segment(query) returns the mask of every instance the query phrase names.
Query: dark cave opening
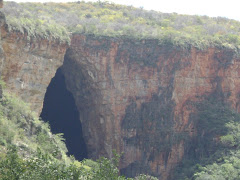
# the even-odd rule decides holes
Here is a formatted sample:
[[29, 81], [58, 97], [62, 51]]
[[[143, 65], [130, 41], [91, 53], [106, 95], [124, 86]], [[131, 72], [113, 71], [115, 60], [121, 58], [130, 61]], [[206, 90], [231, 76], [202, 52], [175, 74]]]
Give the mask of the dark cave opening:
[[68, 155], [74, 155], [77, 160], [82, 160], [87, 157], [87, 149], [84, 140], [82, 132], [82, 128], [81, 123], [79, 119], [79, 115], [72, 93], [67, 90], [64, 76], [60, 67], [56, 73], [54, 78], [51, 81], [47, 89], [44, 100], [43, 108], [42, 112], [40, 116], [45, 122], [49, 122], [51, 129], [53, 133], [63, 133], [64, 135], [66, 145], [68, 149]]

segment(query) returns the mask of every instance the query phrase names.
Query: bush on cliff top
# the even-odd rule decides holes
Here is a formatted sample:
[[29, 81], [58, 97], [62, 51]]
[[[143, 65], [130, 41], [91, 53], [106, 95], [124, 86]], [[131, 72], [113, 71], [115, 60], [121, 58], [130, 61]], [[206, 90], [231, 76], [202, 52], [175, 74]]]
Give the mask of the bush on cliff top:
[[45, 23], [39, 19], [34, 19], [22, 17], [14, 18], [7, 16], [6, 21], [7, 19], [8, 29], [11, 31], [18, 31], [22, 33], [25, 33], [25, 31], [28, 35], [28, 37], [37, 37], [48, 38], [50, 37], [54, 39], [58, 39], [59, 41], [64, 42], [70, 43], [70, 39], [68, 31], [64, 28], [64, 26], [59, 25], [54, 22], [49, 23]]
[[116, 37], [117, 36], [126, 36], [132, 38], [148, 38], [159, 39], [159, 43], [170, 43], [185, 48], [190, 46], [194, 46], [201, 49], [211, 46], [225, 47], [238, 50], [240, 46], [240, 22], [221, 17], [213, 18], [205, 16], [195, 16], [164, 13], [153, 11], [148, 11], [130, 6], [117, 5], [117, 4], [98, 1], [99, 2], [89, 2], [79, 1], [74, 3], [22, 3], [6, 2], [3, 10], [7, 16], [7, 20], [10, 27], [21, 31], [25, 30], [32, 35], [41, 34], [39, 35], [47, 36], [50, 34], [61, 39], [67, 39], [68, 34], [67, 32], [91, 34]]

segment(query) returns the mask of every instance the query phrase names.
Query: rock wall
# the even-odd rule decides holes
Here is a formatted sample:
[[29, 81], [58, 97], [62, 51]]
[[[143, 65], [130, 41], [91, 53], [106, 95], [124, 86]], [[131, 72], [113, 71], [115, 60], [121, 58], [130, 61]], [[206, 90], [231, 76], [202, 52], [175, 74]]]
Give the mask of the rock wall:
[[194, 103], [202, 100], [203, 96], [219, 93], [235, 110], [240, 111], [240, 59], [236, 58], [233, 50], [227, 49], [210, 48], [204, 51], [200, 51], [194, 48], [184, 50], [170, 45], [159, 45], [157, 40], [135, 40], [124, 38], [96, 37], [76, 34], [72, 36], [71, 46], [53, 39], [31, 38], [26, 34], [8, 31], [4, 16], [0, 14], [1, 39], [0, 44], [0, 70], [1, 76], [6, 83], [7, 90], [16, 94], [31, 105], [33, 110], [40, 114], [42, 108], [45, 92], [58, 67], [62, 65], [64, 57], [63, 71], [68, 89], [72, 92], [79, 111], [83, 129], [83, 133], [87, 146], [89, 157], [95, 159], [101, 156], [112, 157], [112, 150], [116, 149], [118, 153], [123, 153], [119, 166], [122, 173], [130, 177], [142, 173], [147, 173], [158, 177], [163, 180], [168, 179], [176, 166], [183, 158], [186, 147], [186, 138], [190, 138], [197, 134], [197, 128], [190, 117], [195, 113]]
[[0, 8], [4, 7], [3, 6], [3, 0], [0, 0]]
[[170, 45], [159, 45], [157, 40], [133, 40], [79, 35], [75, 34], [72, 38], [71, 46], [67, 51], [63, 67], [68, 89], [72, 92], [79, 110], [89, 157], [96, 158], [103, 155], [108, 157], [112, 157], [112, 150], [116, 149], [119, 153], [123, 152], [120, 164], [121, 172], [129, 177], [141, 173], [149, 173], [163, 179], [168, 179], [173, 170], [184, 156], [185, 142], [185, 137], [192, 137], [196, 132], [196, 128], [190, 118], [195, 111], [194, 102], [200, 101], [204, 95], [220, 92], [224, 95], [225, 100], [235, 109], [240, 110], [239, 103], [240, 82], [239, 78], [240, 68], [240, 59], [236, 58], [232, 50], [211, 48], [204, 51], [200, 51], [194, 48], [183, 50]]
[[1, 50], [2, 54], [2, 58], [0, 68], [2, 79], [6, 82], [7, 86], [6, 87], [8, 91], [13, 93], [20, 97], [25, 101], [31, 104], [32, 109], [39, 114], [41, 111], [45, 93], [48, 86], [52, 78], [55, 74], [58, 67], [62, 65], [64, 58], [65, 51], [69, 46], [65, 43], [61, 43], [57, 40], [51, 39], [45, 39], [38, 37], [32, 38], [27, 35], [27, 33], [23, 34], [17, 31], [9, 32], [7, 26], [4, 22], [1, 28], [1, 42], [2, 46]]
[[[2, 41], [0, 39], [0, 66], [4, 60], [4, 57], [2, 45]], [[5, 16], [1, 11], [0, 14], [0, 30], [2, 26], [3, 27], [5, 23]], [[2, 97], [2, 92], [3, 94], [2, 89], [2, 84], [0, 84], [0, 100]], [[0, 8], [2, 8], [3, 3], [4, 2], [0, 1]], [[0, 71], [0, 79], [1, 77], [1, 69]], [[1, 30], [0, 32], [0, 38], [1, 36]]]

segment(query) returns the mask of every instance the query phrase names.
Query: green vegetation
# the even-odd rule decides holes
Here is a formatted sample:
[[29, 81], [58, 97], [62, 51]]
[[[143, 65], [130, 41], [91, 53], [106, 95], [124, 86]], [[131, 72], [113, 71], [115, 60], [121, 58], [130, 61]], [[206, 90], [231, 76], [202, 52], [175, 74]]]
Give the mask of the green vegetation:
[[127, 179], [118, 175], [118, 169], [113, 165], [112, 161], [105, 158], [101, 158], [98, 162], [96, 162], [89, 160], [85, 160], [81, 162], [74, 161], [68, 165], [62, 161], [52, 158], [49, 154], [45, 154], [39, 151], [33, 156], [24, 159], [18, 155], [17, 149], [13, 147], [9, 149], [8, 153], [1, 159], [0, 164], [0, 179], [7, 180], [12, 179], [16, 179], [30, 180], [34, 179], [39, 180], [45, 180], [49, 179], [53, 180], [66, 179], [70, 179], [74, 180], [81, 179], [91, 179], [95, 180], [102, 179], [107, 179], [112, 180], [116, 179], [121, 180]]
[[195, 121], [198, 133], [192, 140], [188, 142], [189, 146], [187, 149], [187, 154], [183, 162], [179, 166], [176, 172], [175, 177], [180, 180], [188, 180], [192, 179], [201, 180], [231, 180], [240, 179], [240, 148], [239, 144], [240, 140], [240, 114], [230, 109], [226, 104], [215, 98], [207, 98], [209, 99], [197, 104], [198, 113], [194, 119]]
[[34, 152], [38, 149], [45, 153], [51, 154], [53, 157], [62, 159], [67, 160], [66, 156], [65, 154], [67, 150], [62, 140], [61, 134], [54, 135], [50, 132], [49, 125], [40, 121], [34, 113], [30, 111], [30, 109], [28, 105], [15, 96], [4, 93], [3, 97], [0, 103], [0, 146], [1, 152], [5, 152], [6, 148], [4, 148], [13, 145], [19, 147], [23, 156], [28, 156]]
[[[152, 11], [148, 11], [138, 8], [99, 1], [95, 3], [79, 1], [75, 3], [22, 3], [6, 2], [3, 11], [5, 12], [9, 31], [18, 31], [22, 33], [27, 33], [29, 38], [39, 37], [56, 39], [62, 42], [70, 42], [70, 33], [79, 33], [97, 36], [121, 37], [139, 39], [157, 39], [159, 44], [172, 45], [187, 49], [193, 46], [199, 49], [204, 49], [208, 47], [228, 48], [238, 53], [240, 48], [240, 22], [220, 17], [212, 18], [205, 16], [193, 16], [163, 13]], [[48, 124], [44, 123], [29, 109], [28, 105], [15, 96], [5, 93], [0, 101], [0, 179], [43, 179], [127, 179], [120, 176], [117, 167], [119, 157], [117, 155], [111, 160], [102, 157], [98, 161], [86, 160], [80, 162], [66, 156], [67, 151], [61, 134], [52, 135]], [[138, 117], [137, 113], [155, 123], [155, 128], [162, 127], [161, 129], [155, 129], [159, 133], [143, 140], [145, 146], [155, 147], [160, 151], [167, 151], [172, 145], [184, 139], [186, 143], [186, 156], [176, 171], [175, 179], [217, 180], [226, 179], [231, 180], [240, 179], [240, 115], [231, 109], [224, 103], [211, 98], [195, 106], [199, 113], [193, 118], [198, 134], [191, 139], [184, 134], [174, 134], [169, 119], [171, 112], [154, 103], [145, 106], [145, 110], [140, 112], [129, 109], [129, 113], [135, 113], [128, 117]], [[146, 133], [154, 130], [152, 127], [144, 127], [144, 122], [136, 123], [136, 119], [124, 119], [123, 128], [127, 129], [135, 128], [140, 132]], [[155, 179], [141, 174], [137, 179]], [[159, 143], [159, 136], [167, 138]], [[132, 143], [130, 138], [127, 143]], [[160, 122], [158, 117], [162, 117]]]
[[205, 16], [197, 16], [181, 15], [174, 13], [170, 14], [153, 11], [147, 11], [140, 8], [135, 8], [131, 6], [125, 6], [112, 3], [97, 1], [99, 2], [89, 2], [80, 1], [73, 3], [22, 3], [6, 2], [3, 10], [7, 16], [7, 20], [10, 30], [26, 31], [31, 36], [40, 36], [47, 37], [50, 35], [55, 38], [69, 41], [69, 37], [68, 32], [75, 33], [93, 34], [97, 36], [107, 36], [118, 37], [122, 36], [130, 38], [147, 39], [159, 39], [159, 44], [171, 44], [185, 48], [192, 46], [202, 49], [210, 46], [225, 47], [238, 51], [240, 47], [240, 22], [221, 17], [213, 18]]
[[227, 135], [223, 136], [222, 135], [220, 139], [221, 145], [222, 146], [214, 155], [214, 161], [212, 163], [200, 168], [200, 171], [194, 174], [195, 179], [197, 180], [210, 179], [212, 180], [217, 179], [221, 180], [222, 179], [226, 179], [231, 180], [240, 179], [240, 148], [239, 144], [240, 136], [240, 123], [238, 122], [228, 122], [230, 123], [226, 123], [225, 127], [226, 127], [228, 131]]
[[64, 27], [53, 22], [49, 23], [43, 23], [45, 22], [38, 19], [35, 20], [31, 18], [19, 17], [21, 18], [10, 18], [8, 15], [7, 17], [7, 21], [8, 27], [10, 31], [19, 31], [22, 33], [27, 32], [30, 38], [31, 37], [51, 38], [58, 39], [63, 42], [70, 42], [69, 34], [65, 28]]
[[[5, 93], [4, 92], [2, 99], [0, 99], [0, 179], [5, 180], [33, 180], [31, 179], [40, 180], [50, 179], [53, 180], [65, 179], [72, 180], [82, 179], [95, 180], [125, 180], [126, 178], [119, 175], [118, 164], [120, 156], [115, 153], [115, 156], [110, 160], [103, 157], [96, 161], [86, 159], [81, 162], [76, 161], [73, 157], [68, 157], [66, 154], [67, 150], [61, 134], [52, 134], [47, 123], [45, 123], [37, 118], [36, 114], [32, 112], [27, 104], [15, 96]], [[141, 175], [135, 178], [137, 180], [156, 180], [156, 178], [145, 175]]]

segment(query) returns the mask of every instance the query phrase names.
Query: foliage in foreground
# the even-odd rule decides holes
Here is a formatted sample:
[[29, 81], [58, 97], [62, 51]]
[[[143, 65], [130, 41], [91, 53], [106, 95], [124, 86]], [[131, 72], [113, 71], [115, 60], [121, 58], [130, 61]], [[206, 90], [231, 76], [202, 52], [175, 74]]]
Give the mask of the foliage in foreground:
[[182, 180], [233, 180], [240, 179], [240, 114], [232, 110], [224, 103], [213, 98], [209, 98], [209, 99], [197, 105], [198, 113], [195, 119], [198, 133], [196, 137], [190, 142], [190, 146], [188, 149], [188, 154], [183, 161], [179, 166], [175, 174], [175, 178]]
[[75, 33], [93, 34], [99, 36], [109, 36], [113, 37], [126, 36], [132, 38], [136, 38], [140, 39], [147, 38], [159, 39], [159, 44], [170, 43], [185, 48], [192, 46], [202, 49], [211, 46], [226, 47], [238, 51], [240, 46], [240, 22], [221, 17], [213, 18], [205, 16], [199, 16], [181, 15], [174, 13], [170, 14], [144, 10], [143, 8], [136, 8], [129, 6], [119, 5], [112, 3], [97, 1], [99, 2], [89, 2], [79, 1], [72, 3], [22, 3], [6, 2], [3, 10], [7, 17], [7, 21], [9, 28], [14, 30], [25, 31], [32, 36], [40, 35], [44, 37], [52, 36], [61, 40], [65, 40], [69, 41], [69, 37], [68, 32]]
[[81, 179], [116, 179], [123, 180], [126, 178], [118, 176], [118, 169], [114, 166], [110, 160], [103, 158], [97, 162], [89, 160], [85, 160], [82, 162], [73, 161], [70, 165], [66, 165], [63, 161], [59, 161], [53, 158], [47, 154], [43, 154], [39, 149], [36, 154], [30, 158], [24, 159], [19, 156], [15, 147], [11, 147], [5, 157], [1, 158], [0, 165], [0, 179], [6, 180], [10, 179], [14, 179], [33, 180], [31, 179], [40, 180], [49, 179], [53, 180], [66, 179], [70, 179], [74, 180]]
[[194, 178], [197, 180], [203, 180], [207, 179], [212, 180], [218, 179], [219, 180], [226, 180], [224, 179], [233, 180], [240, 179], [240, 148], [239, 144], [240, 138], [240, 123], [238, 122], [229, 122], [224, 125], [228, 129], [228, 133], [220, 138], [222, 148], [220, 146], [217, 152], [213, 154], [213, 162], [210, 164], [203, 166], [204, 167], [199, 166], [199, 172], [194, 173]]
[[25, 157], [29, 156], [38, 149], [45, 153], [47, 153], [54, 157], [54, 158], [66, 160], [67, 161], [66, 153], [67, 149], [63, 141], [61, 133], [56, 135], [52, 134], [49, 128], [49, 125], [38, 119], [35, 113], [31, 111], [29, 106], [21, 100], [15, 96], [5, 93], [0, 101], [0, 152], [6, 152], [6, 147], [13, 145], [19, 148], [20, 152], [24, 158]]
[[[0, 154], [0, 179], [5, 180], [10, 180], [8, 179], [17, 180], [33, 180], [31, 179], [40, 180], [44, 180], [48, 179], [55, 180], [63, 179], [72, 180], [82, 180], [86, 179], [91, 180], [134, 180], [131, 178], [126, 178], [122, 176], [119, 176], [119, 170], [117, 169], [117, 165], [119, 158], [117, 154], [110, 160], [106, 158], [102, 157], [96, 162], [88, 159], [86, 159], [80, 162], [73, 160], [68, 166], [65, 162], [57, 160], [48, 154], [43, 153], [38, 149], [34, 155], [29, 158], [25, 159], [18, 155], [18, 151], [15, 146], [11, 146], [6, 154]], [[133, 179], [137, 180], [156, 180], [158, 179], [148, 175], [140, 175]]]
[[[27, 104], [15, 96], [5, 93], [0, 101], [0, 179], [5, 180], [13, 179], [14, 180], [44, 180], [48, 179], [55, 180], [63, 179], [72, 180], [82, 179], [97, 180], [125, 180], [126, 178], [119, 175], [119, 171], [117, 167], [119, 159], [117, 154], [110, 160], [106, 158], [102, 157], [98, 160], [96, 162], [89, 159], [86, 159], [80, 162], [75, 160], [73, 156], [68, 158], [66, 154], [67, 150], [61, 134], [52, 134], [47, 123], [45, 123], [37, 118], [36, 114], [32, 112]], [[155, 180], [157, 179], [146, 175], [141, 175], [135, 178], [137, 180]]]

